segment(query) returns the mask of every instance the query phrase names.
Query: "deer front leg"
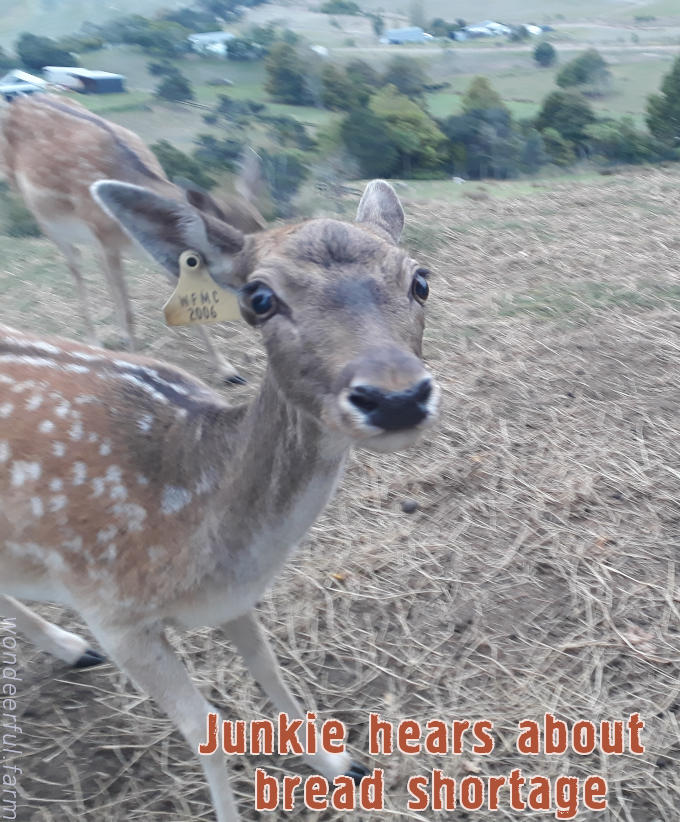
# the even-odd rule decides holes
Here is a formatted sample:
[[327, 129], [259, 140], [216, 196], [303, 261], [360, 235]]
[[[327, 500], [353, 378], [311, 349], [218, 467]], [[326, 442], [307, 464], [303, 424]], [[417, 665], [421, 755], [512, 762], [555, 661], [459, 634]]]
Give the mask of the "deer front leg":
[[[286, 713], [291, 718], [305, 718], [305, 713], [283, 680], [278, 661], [254, 613], [250, 612], [223, 626], [224, 630], [237, 647], [253, 677], [257, 680], [277, 710], [282, 713]], [[367, 769], [351, 760], [347, 753], [335, 754], [321, 750], [314, 754], [306, 754], [304, 758], [314, 771], [331, 780], [337, 776], [345, 774], [351, 776], [356, 782], [369, 773]]]
[[[199, 744], [205, 742], [207, 713], [220, 713], [200, 693], [191, 680], [187, 671], [165, 638], [161, 625], [146, 626], [130, 626], [121, 631], [106, 627], [92, 626], [93, 631], [103, 647], [120, 668], [129, 675], [139, 688], [148, 694], [167, 715], [182, 734], [193, 752], [198, 755]], [[218, 822], [239, 822], [240, 818], [229, 782], [225, 756], [219, 747], [214, 754], [201, 756], [200, 760], [209, 786], [212, 800]]]
[[0, 617], [14, 619], [18, 632], [24, 636], [40, 649], [77, 668], [90, 667], [104, 662], [105, 658], [95, 651], [89, 648], [87, 641], [77, 635], [62, 629], [44, 619], [12, 597], [0, 595]]

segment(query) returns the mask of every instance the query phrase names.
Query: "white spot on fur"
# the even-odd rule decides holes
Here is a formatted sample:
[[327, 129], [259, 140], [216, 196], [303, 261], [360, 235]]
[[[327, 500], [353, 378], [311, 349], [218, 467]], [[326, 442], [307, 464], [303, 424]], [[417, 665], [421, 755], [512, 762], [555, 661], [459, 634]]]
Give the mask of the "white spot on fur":
[[68, 502], [68, 498], [64, 495], [55, 495], [49, 498], [49, 508], [51, 512], [57, 512], [63, 509], [67, 506]]
[[84, 394], [78, 396], [74, 399], [74, 403], [79, 405], [84, 404], [89, 404], [96, 403], [99, 399], [93, 395]]
[[72, 470], [73, 474], [73, 479], [72, 481], [74, 486], [82, 485], [85, 481], [87, 474], [87, 467], [85, 463], [81, 461], [78, 461], [73, 464]]
[[98, 441], [99, 437], [97, 433], [93, 432], [88, 435], [88, 437], [87, 441], [90, 443], [95, 443]]
[[66, 400], [62, 400], [62, 402], [56, 407], [55, 412], [58, 416], [62, 418], [66, 417], [70, 409], [70, 403]]
[[49, 483], [49, 487], [51, 491], [56, 492], [63, 490], [63, 481], [58, 478], [53, 478]]
[[81, 421], [77, 420], [72, 426], [69, 431], [69, 436], [72, 440], [76, 441], [80, 441], [83, 436], [83, 426]]
[[48, 434], [54, 431], [55, 425], [51, 420], [43, 420], [38, 427], [38, 430], [42, 433]]
[[97, 533], [97, 543], [102, 544], [111, 540], [117, 535], [118, 531], [117, 527], [113, 525], [110, 525], [105, 528], [101, 530]]
[[88, 367], [78, 364], [72, 363], [64, 366], [64, 370], [68, 372], [81, 374], [85, 373], [89, 373], [90, 369]]
[[113, 563], [117, 557], [117, 548], [116, 544], [112, 543], [108, 545], [106, 550], [102, 556], [102, 558], [110, 563]]
[[136, 477], [137, 482], [139, 485], [146, 486], [149, 484], [149, 479], [145, 476], [141, 474], [137, 474]]
[[100, 477], [96, 477], [91, 480], [91, 484], [93, 488], [93, 492], [92, 496], [97, 497], [101, 496], [105, 490], [105, 479]]
[[11, 449], [8, 440], [0, 440], [0, 463], [5, 463], [10, 459], [11, 455]]
[[109, 496], [111, 500], [124, 500], [127, 498], [128, 494], [126, 487], [120, 484], [115, 484], [110, 488]]
[[111, 465], [107, 470], [105, 477], [107, 481], [114, 482], [120, 482], [122, 476], [122, 472], [120, 467], [115, 465]]
[[117, 504], [112, 507], [113, 512], [120, 518], [125, 520], [125, 524], [128, 530], [133, 532], [137, 532], [143, 530], [143, 523], [147, 516], [147, 511], [140, 505], [133, 503], [127, 503], [123, 504]]
[[81, 537], [77, 537], [70, 540], [64, 541], [62, 544], [62, 548], [76, 552], [82, 551], [83, 543]]
[[35, 380], [28, 380], [21, 382], [14, 385], [11, 390], [15, 393], [21, 393], [21, 392], [35, 388], [37, 384]]
[[110, 440], [105, 440], [101, 445], [99, 449], [99, 454], [103, 456], [107, 456], [111, 454], [111, 444]]
[[42, 517], [44, 512], [44, 508], [42, 500], [40, 497], [31, 497], [30, 501], [31, 507], [31, 511], [34, 517], [38, 518]]
[[26, 401], [25, 406], [27, 411], [33, 411], [38, 409], [42, 404], [43, 400], [43, 396], [40, 394], [34, 394]]
[[63, 457], [66, 452], [66, 445], [62, 442], [52, 442], [52, 451], [55, 456], [59, 457]]
[[8, 418], [14, 410], [14, 403], [6, 402], [0, 405], [0, 418]]
[[153, 422], [153, 415], [149, 414], [143, 414], [138, 421], [138, 425], [139, 429], [143, 432], [147, 432], [151, 429]]
[[26, 481], [37, 481], [40, 477], [42, 472], [41, 463], [18, 460], [13, 462], [11, 468], [12, 473], [11, 480], [12, 487], [22, 487]]
[[192, 498], [192, 493], [185, 488], [174, 486], [165, 486], [162, 491], [161, 508], [162, 512], [167, 515], [178, 512], [188, 504]]

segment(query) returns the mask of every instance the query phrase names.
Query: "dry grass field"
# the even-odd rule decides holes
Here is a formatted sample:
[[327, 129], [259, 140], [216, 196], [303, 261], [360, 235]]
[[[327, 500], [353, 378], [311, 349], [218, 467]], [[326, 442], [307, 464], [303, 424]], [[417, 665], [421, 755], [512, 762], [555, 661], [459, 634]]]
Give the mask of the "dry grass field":
[[[423, 200], [404, 190], [410, 247], [434, 271], [424, 353], [443, 388], [442, 417], [437, 428], [418, 449], [392, 457], [355, 453], [340, 493], [260, 608], [293, 688], [309, 706], [348, 725], [351, 751], [366, 765], [385, 767], [388, 806], [374, 820], [434, 820], [441, 813], [406, 811], [408, 777], [438, 767], [451, 777], [492, 774], [603, 775], [609, 784], [609, 810], [579, 813], [577, 819], [611, 822], [677, 822], [680, 803], [680, 436], [680, 169], [627, 172], [576, 184], [564, 181], [500, 198], [492, 186], [469, 184], [456, 200]], [[20, 723], [28, 750], [23, 759], [21, 822], [162, 822], [213, 819], [198, 763], [168, 722], [113, 666], [76, 673], [24, 643]], [[12, 325], [77, 336], [82, 332], [68, 271], [46, 240], [3, 240], [2, 320]], [[517, 721], [540, 718], [548, 710], [567, 721], [626, 718], [637, 710], [645, 721], [643, 755], [522, 757], [515, 749]], [[460, 755], [367, 757], [367, 717], [372, 710], [390, 719], [491, 719], [497, 746], [491, 756]], [[219, 630], [170, 635], [200, 687], [235, 719], [271, 717], [271, 708]], [[211, 377], [200, 344], [160, 325], [160, 305], [166, 281], [145, 261], [130, 276], [147, 351]], [[276, 774], [310, 772], [290, 758], [237, 757], [232, 766], [244, 821], [285, 817], [253, 811], [253, 775], [259, 765]], [[234, 402], [251, 395], [263, 369], [259, 340], [245, 326], [220, 328], [224, 349], [251, 379], [250, 387], [225, 392]], [[89, 279], [98, 301], [97, 319], [107, 340], [116, 338], [108, 299], [93, 265]], [[348, 818], [348, 814], [297, 810], [289, 818], [328, 822]], [[39, 612], [81, 631], [75, 615], [44, 605]], [[494, 819], [524, 819], [503, 799]], [[458, 809], [451, 817], [471, 822], [490, 816]], [[406, 498], [419, 504], [411, 515], [400, 507]], [[531, 817], [554, 820], [554, 810]]]

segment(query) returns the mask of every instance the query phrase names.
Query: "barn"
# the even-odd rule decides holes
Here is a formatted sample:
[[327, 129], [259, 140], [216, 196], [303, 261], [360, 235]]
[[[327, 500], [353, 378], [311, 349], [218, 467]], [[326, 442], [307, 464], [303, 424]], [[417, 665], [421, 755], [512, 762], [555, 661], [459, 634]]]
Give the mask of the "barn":
[[63, 86], [82, 93], [93, 93], [97, 94], [126, 92], [124, 75], [101, 71], [92, 70], [76, 67], [44, 66], [43, 71], [46, 80], [50, 83]]

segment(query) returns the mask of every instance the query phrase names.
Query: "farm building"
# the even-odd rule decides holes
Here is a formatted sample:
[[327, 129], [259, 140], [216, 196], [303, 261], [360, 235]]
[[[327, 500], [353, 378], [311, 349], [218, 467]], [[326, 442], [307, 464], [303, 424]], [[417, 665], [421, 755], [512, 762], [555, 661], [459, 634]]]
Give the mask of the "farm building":
[[19, 69], [15, 69], [4, 75], [0, 80], [0, 96], [6, 100], [10, 100], [14, 97], [21, 95], [30, 94], [44, 90], [46, 85], [46, 81], [39, 77], [30, 74]]
[[410, 27], [404, 28], [387, 30], [381, 40], [381, 42], [391, 44], [414, 43], [422, 43], [432, 39], [432, 35], [425, 33], [423, 29], [418, 27]]
[[44, 66], [43, 71], [46, 80], [50, 83], [63, 86], [82, 93], [120, 93], [126, 90], [124, 85], [125, 77], [121, 75], [103, 71], [96, 71], [75, 67]]
[[215, 54], [225, 56], [228, 48], [227, 44], [231, 40], [235, 39], [235, 35], [229, 32], [223, 31], [215, 31], [213, 32], [208, 32], [191, 34], [188, 38], [193, 50], [200, 53]]
[[492, 20], [486, 20], [476, 24], [467, 26], [464, 30], [468, 37], [482, 37], [510, 35], [512, 31], [510, 27]]

